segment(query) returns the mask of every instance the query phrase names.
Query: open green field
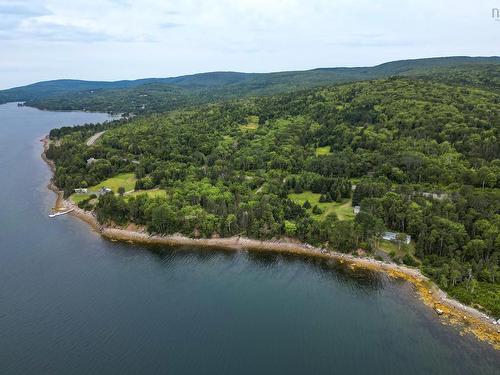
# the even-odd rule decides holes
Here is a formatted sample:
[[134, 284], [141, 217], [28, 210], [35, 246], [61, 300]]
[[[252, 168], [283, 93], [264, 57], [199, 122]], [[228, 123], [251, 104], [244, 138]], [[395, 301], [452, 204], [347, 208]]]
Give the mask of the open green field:
[[[165, 190], [155, 189], [151, 189], [153, 190], [148, 190], [130, 191], [124, 195], [125, 199], [143, 194], [147, 194], [147, 195], [152, 198], [157, 197], [167, 198], [167, 194]], [[72, 194], [70, 197], [71, 201], [77, 204], [79, 203], [90, 196], [90, 194]]]
[[247, 123], [243, 125], [240, 125], [240, 130], [245, 131], [254, 131], [258, 128], [259, 118], [258, 116], [248, 116], [247, 119]]
[[89, 194], [72, 194], [70, 197], [71, 201], [77, 204], [87, 198], [93, 193], [97, 193], [102, 187], [106, 187], [112, 189], [115, 194], [117, 194], [118, 189], [121, 185], [126, 189], [125, 198], [136, 196], [142, 194], [146, 194], [150, 197], [167, 197], [166, 191], [162, 189], [158, 189], [144, 190], [134, 191], [136, 178], [133, 173], [125, 173], [113, 177], [102, 182], [94, 186], [88, 188]]
[[147, 194], [150, 198], [159, 197], [166, 198], [167, 196], [166, 191], [162, 189], [154, 189], [150, 190], [141, 190], [135, 191], [125, 194], [125, 198], [136, 196], [143, 194]]
[[72, 194], [70, 197], [71, 201], [77, 204], [88, 197], [93, 193], [97, 193], [101, 188], [105, 187], [110, 188], [113, 192], [117, 193], [119, 187], [124, 187], [126, 192], [134, 190], [135, 186], [136, 179], [134, 173], [124, 173], [115, 176], [104, 181], [94, 186], [88, 188], [89, 194]]
[[317, 147], [315, 151], [316, 156], [327, 155], [331, 153], [331, 147], [329, 146], [326, 146], [322, 147]]
[[389, 254], [392, 252], [398, 257], [402, 257], [408, 253], [413, 256], [415, 246], [414, 242], [410, 242], [410, 244], [408, 245], [403, 245], [399, 248], [397, 243], [391, 241], [385, 240], [380, 240], [378, 248], [383, 251]]
[[105, 187], [112, 189], [116, 193], [119, 187], [124, 187], [126, 191], [130, 191], [134, 189], [136, 180], [134, 173], [124, 173], [115, 176], [104, 181], [94, 186], [89, 188], [89, 192], [97, 191], [102, 188]]
[[[415, 244], [412, 240], [409, 245], [403, 244], [399, 245], [395, 242], [380, 239], [377, 246], [378, 256], [382, 252], [395, 261], [404, 263], [411, 266], [417, 266], [421, 264], [421, 261], [415, 257]], [[410, 256], [410, 258], [407, 257]]]
[[350, 199], [345, 199], [340, 203], [334, 202], [320, 203], [319, 200], [321, 194], [317, 193], [313, 193], [308, 191], [298, 194], [295, 193], [289, 194], [289, 198], [298, 204], [302, 206], [307, 199], [313, 208], [316, 204], [324, 213], [317, 215], [312, 215], [312, 208], [307, 210], [311, 214], [313, 218], [320, 220], [324, 219], [328, 214], [332, 213], [336, 213], [340, 221], [341, 220], [353, 220], [355, 216], [351, 204], [352, 203]]
[[71, 201], [76, 204], [80, 203], [82, 201], [90, 196], [90, 194], [77, 194], [75, 193], [70, 196]]

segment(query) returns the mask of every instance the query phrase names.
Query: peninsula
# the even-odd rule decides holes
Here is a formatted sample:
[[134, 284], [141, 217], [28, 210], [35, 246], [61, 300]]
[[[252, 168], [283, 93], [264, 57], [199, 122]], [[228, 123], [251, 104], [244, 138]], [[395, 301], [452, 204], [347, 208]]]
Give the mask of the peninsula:
[[[441, 314], [498, 347], [499, 335], [496, 319], [500, 317], [499, 251], [500, 215], [500, 171], [498, 142], [500, 114], [498, 86], [484, 83], [498, 80], [498, 64], [455, 67], [445, 70], [427, 71], [420, 77], [396, 77], [295, 91], [276, 95], [212, 103], [134, 117], [103, 124], [54, 129], [45, 140], [45, 157], [54, 170], [53, 189], [60, 192], [59, 206], [85, 220], [106, 238], [144, 243], [285, 252], [336, 259], [351, 265], [386, 271], [391, 275], [405, 278], [414, 284], [423, 300]], [[485, 77], [494, 71], [497, 75], [488, 81]], [[459, 302], [449, 299], [441, 289]]]

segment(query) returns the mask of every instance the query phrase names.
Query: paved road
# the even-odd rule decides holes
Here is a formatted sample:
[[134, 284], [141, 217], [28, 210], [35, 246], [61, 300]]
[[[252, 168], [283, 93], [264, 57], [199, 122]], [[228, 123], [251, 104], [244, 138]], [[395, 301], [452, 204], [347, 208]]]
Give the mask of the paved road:
[[101, 135], [105, 133], [107, 131], [102, 131], [97, 133], [92, 136], [87, 140], [86, 145], [89, 146], [93, 145]]

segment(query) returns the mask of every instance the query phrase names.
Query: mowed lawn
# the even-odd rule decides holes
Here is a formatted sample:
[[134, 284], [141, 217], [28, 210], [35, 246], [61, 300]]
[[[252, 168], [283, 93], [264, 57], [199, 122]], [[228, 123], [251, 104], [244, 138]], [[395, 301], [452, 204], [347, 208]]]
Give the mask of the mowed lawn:
[[394, 253], [397, 257], [402, 257], [408, 253], [411, 255], [414, 255], [415, 249], [415, 245], [413, 241], [409, 243], [411, 244], [406, 245], [406, 244], [400, 246], [399, 247], [397, 243], [382, 239], [382, 240], [379, 241], [379, 245], [378, 248], [388, 254]]
[[[309, 191], [307, 191], [299, 194], [295, 193], [289, 194], [289, 198], [298, 204], [302, 206], [307, 199], [311, 205], [311, 209], [306, 210], [312, 215], [312, 217], [319, 220], [324, 219], [328, 214], [332, 213], [336, 213], [340, 221], [341, 220], [353, 220], [355, 216], [351, 205], [352, 201], [349, 199], [343, 199], [341, 203], [334, 202], [320, 203], [319, 200], [321, 194], [317, 193], [313, 193]], [[313, 215], [312, 213], [312, 209], [316, 205], [324, 212], [319, 215]]]
[[104, 187], [110, 188], [113, 192], [117, 193], [119, 187], [124, 187], [126, 192], [134, 190], [135, 186], [136, 179], [134, 173], [122, 173], [106, 180], [94, 186], [88, 188], [89, 194], [73, 194], [69, 197], [73, 202], [77, 204], [83, 200], [90, 196], [90, 194], [99, 192], [100, 189]]
[[70, 199], [73, 203], [77, 204], [79, 203], [90, 196], [90, 194], [75, 194], [77, 193], [70, 195]]
[[422, 264], [415, 256], [415, 244], [412, 240], [409, 245], [404, 244], [398, 245], [397, 243], [382, 239], [378, 243], [377, 250], [381, 251], [385, 253], [389, 256], [394, 259], [396, 258], [403, 259], [406, 255], [410, 255], [417, 264]]
[[110, 188], [113, 192], [117, 193], [119, 187], [124, 187], [125, 191], [129, 191], [134, 190], [136, 181], [135, 174], [133, 173], [124, 173], [115, 176], [104, 181], [94, 186], [89, 188], [89, 191], [94, 192], [92, 191], [97, 191], [104, 187]]

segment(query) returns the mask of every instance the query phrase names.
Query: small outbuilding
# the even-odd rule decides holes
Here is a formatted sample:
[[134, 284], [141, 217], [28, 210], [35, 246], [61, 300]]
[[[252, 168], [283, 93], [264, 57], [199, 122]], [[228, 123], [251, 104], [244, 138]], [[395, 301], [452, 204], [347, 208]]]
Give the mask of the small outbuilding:
[[86, 164], [87, 162], [87, 166], [88, 166], [96, 162], [98, 160], [92, 157], [88, 159], [87, 158]]
[[[394, 242], [398, 240], [398, 233], [394, 232], [384, 232], [382, 235], [382, 239], [389, 241]], [[404, 240], [402, 242], [408, 245], [411, 241], [411, 236], [406, 234], [401, 234], [401, 238]]]

